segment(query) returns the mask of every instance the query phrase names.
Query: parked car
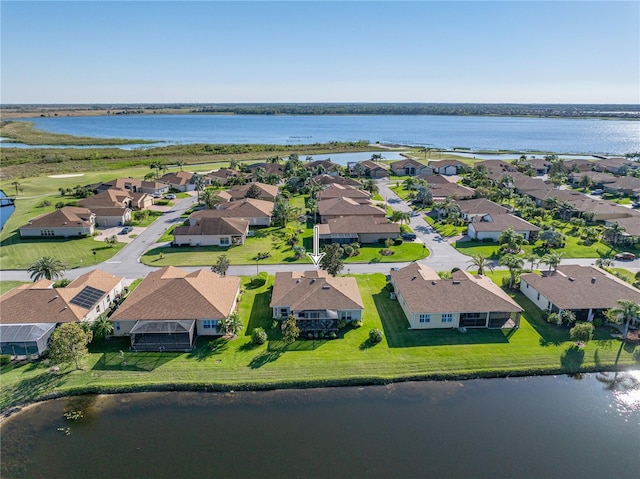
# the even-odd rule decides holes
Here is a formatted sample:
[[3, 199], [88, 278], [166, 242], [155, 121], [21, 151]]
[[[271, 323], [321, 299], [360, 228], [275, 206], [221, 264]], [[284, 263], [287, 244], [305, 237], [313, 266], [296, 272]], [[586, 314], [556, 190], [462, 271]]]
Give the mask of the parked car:
[[640, 208], [640, 201], [638, 202], [636, 202], [632, 204], [632, 207], [635, 208]]
[[604, 193], [603, 189], [596, 189], [591, 192], [592, 195], [602, 195]]
[[162, 196], [162, 194], [158, 192], [156, 192], [152, 194], [153, 198], [161, 198]]
[[412, 233], [404, 233], [401, 235], [402, 239], [409, 241], [413, 241], [417, 238], [416, 234]]
[[165, 199], [171, 200], [176, 199], [176, 195], [171, 193], [165, 195]]
[[636, 257], [634, 253], [628, 252], [622, 252], [615, 255], [615, 259], [618, 260], [626, 260], [630, 261], [635, 259]]
[[120, 232], [120, 234], [127, 234], [133, 230], [134, 229], [130, 226], [125, 226]]

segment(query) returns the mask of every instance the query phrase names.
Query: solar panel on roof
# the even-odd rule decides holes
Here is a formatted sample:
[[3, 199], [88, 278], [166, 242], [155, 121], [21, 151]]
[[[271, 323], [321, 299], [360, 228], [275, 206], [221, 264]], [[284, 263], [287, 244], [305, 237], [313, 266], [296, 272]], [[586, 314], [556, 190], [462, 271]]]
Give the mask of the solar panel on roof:
[[105, 291], [100, 290], [89, 286], [86, 286], [83, 290], [74, 297], [70, 302], [86, 309], [91, 309], [93, 305], [97, 303], [101, 297], [105, 295]]

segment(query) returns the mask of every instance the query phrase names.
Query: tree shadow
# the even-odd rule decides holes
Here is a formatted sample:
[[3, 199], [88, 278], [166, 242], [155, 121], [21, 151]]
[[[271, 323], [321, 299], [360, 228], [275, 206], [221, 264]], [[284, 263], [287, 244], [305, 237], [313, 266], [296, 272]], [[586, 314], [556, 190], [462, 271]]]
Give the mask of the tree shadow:
[[283, 353], [283, 351], [274, 349], [274, 350], [267, 349], [251, 359], [248, 366], [252, 369], [257, 369], [269, 363], [276, 361]]
[[188, 357], [197, 361], [203, 361], [212, 356], [222, 354], [228, 349], [228, 340], [221, 337], [201, 336], [197, 338], [194, 348], [189, 353]]
[[265, 292], [255, 294], [247, 326], [245, 330], [245, 335], [250, 336], [252, 331], [256, 328], [261, 327], [265, 329], [265, 331], [269, 331], [270, 328], [273, 321], [271, 309], [269, 305], [270, 301], [270, 292], [268, 288]]
[[568, 372], [575, 372], [579, 371], [583, 363], [585, 354], [584, 350], [573, 345], [563, 352], [560, 359], [561, 365], [564, 370]]
[[59, 372], [52, 372], [46, 371], [34, 377], [22, 380], [14, 386], [12, 390], [3, 392], [4, 397], [2, 402], [9, 400], [8, 402], [15, 403], [31, 402], [40, 397], [54, 390], [62, 385], [71, 371]]
[[121, 351], [117, 352], [105, 352], [102, 356], [95, 364], [92, 369], [98, 371], [122, 371], [139, 372], [143, 371], [150, 372], [176, 358], [181, 353], [167, 352], [146, 352]]

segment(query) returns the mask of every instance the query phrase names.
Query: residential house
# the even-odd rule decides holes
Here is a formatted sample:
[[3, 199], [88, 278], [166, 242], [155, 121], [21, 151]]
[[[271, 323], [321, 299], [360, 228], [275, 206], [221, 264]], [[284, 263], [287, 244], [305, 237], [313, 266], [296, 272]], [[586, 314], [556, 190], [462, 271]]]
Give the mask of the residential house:
[[148, 274], [111, 317], [114, 325], [114, 336], [129, 336], [131, 340], [131, 349], [141, 351], [185, 351], [191, 349], [197, 335], [211, 336], [220, 334], [219, 324], [222, 319], [227, 318], [235, 311], [240, 289], [240, 278], [233, 276], [222, 277], [205, 268], [192, 272], [169, 266]]
[[209, 217], [232, 218], [242, 218], [248, 220], [250, 226], [270, 226], [274, 206], [273, 202], [248, 198], [218, 205], [218, 209], [196, 211], [189, 216], [190, 225], [197, 225], [200, 218]]
[[[507, 208], [485, 198], [477, 198], [479, 199], [459, 200], [455, 202], [461, 214], [461, 216], [467, 223], [478, 217], [483, 217], [487, 215], [496, 216], [494, 215], [506, 214], [511, 211]], [[441, 210], [441, 214], [445, 213]]]
[[273, 202], [278, 194], [279, 189], [277, 185], [272, 185], [259, 182], [251, 182], [241, 185], [235, 185], [225, 191], [219, 193], [218, 196], [224, 201], [235, 201], [248, 198], [247, 194], [249, 194], [251, 189], [258, 194], [250, 197], [252, 198], [260, 200]]
[[388, 168], [384, 165], [370, 160], [364, 160], [359, 162], [348, 162], [347, 167], [351, 175], [355, 174], [354, 166], [358, 163], [361, 163], [364, 168], [364, 176], [369, 177], [374, 179], [381, 178], [385, 178], [389, 176], [389, 172]]
[[331, 176], [339, 176], [340, 172], [341, 172], [343, 167], [341, 165], [334, 163], [329, 159], [325, 160], [317, 160], [303, 163], [303, 167], [311, 171], [314, 175], [323, 174], [327, 174]]
[[588, 216], [593, 221], [604, 221], [631, 217], [635, 215], [635, 212], [629, 208], [617, 204], [611, 201], [590, 198], [583, 194], [580, 199], [570, 202], [576, 209], [578, 216]]
[[284, 176], [285, 171], [285, 167], [278, 163], [267, 163], [263, 162], [261, 163], [257, 163], [246, 165], [246, 166], [250, 173], [248, 179], [250, 181], [252, 180], [256, 169], [259, 168], [263, 168], [265, 176], [275, 175], [281, 178]]
[[310, 180], [313, 184], [323, 187], [333, 184], [339, 184], [345, 186], [352, 186], [358, 188], [362, 186], [362, 183], [354, 179], [348, 177], [338, 176], [333, 176], [326, 174], [323, 174], [312, 177]]
[[604, 184], [603, 188], [606, 193], [617, 195], [624, 195], [632, 197], [640, 197], [640, 178], [628, 176], [624, 176], [615, 178], [615, 181]]
[[362, 216], [343, 216], [337, 218], [331, 219], [324, 223], [319, 225], [319, 240], [324, 242], [347, 243], [357, 242], [361, 244], [376, 243], [382, 240], [399, 238], [401, 233], [399, 225], [390, 221], [384, 217]]
[[371, 204], [371, 195], [369, 192], [349, 186], [345, 186], [337, 184], [332, 184], [317, 193], [316, 197], [318, 201], [321, 201], [336, 198], [350, 198], [360, 204]]
[[229, 182], [234, 180], [241, 174], [237, 171], [232, 169], [224, 168], [219, 169], [211, 171], [203, 176], [206, 185], [225, 185]]
[[571, 159], [563, 161], [563, 168], [565, 172], [584, 172], [593, 170], [596, 162], [591, 160], [581, 159]]
[[249, 221], [241, 218], [203, 217], [196, 224], [189, 226], [179, 226], [174, 229], [173, 233], [174, 239], [172, 244], [176, 246], [224, 246], [243, 245], [249, 230]]
[[436, 161], [430, 161], [429, 165], [432, 169], [434, 174], [439, 174], [449, 176], [453, 175], [457, 175], [465, 166], [465, 164], [459, 161], [455, 160], [438, 160]]
[[323, 332], [338, 332], [338, 320], [350, 322], [361, 320], [364, 306], [355, 278], [349, 277], [333, 277], [323, 270], [300, 272], [276, 272], [270, 304], [274, 319], [282, 320], [292, 315], [296, 318], [298, 327], [302, 335], [315, 334]]
[[635, 169], [640, 168], [640, 163], [629, 160], [623, 157], [609, 157], [594, 162], [593, 169], [597, 171], [607, 171], [616, 174], [624, 174], [625, 170], [631, 169]]
[[475, 276], [461, 270], [453, 272], [451, 279], [441, 279], [435, 271], [427, 266], [416, 262], [400, 269], [390, 271], [390, 280], [396, 297], [409, 323], [409, 329], [480, 328], [515, 328], [519, 327], [521, 313], [523, 309], [506, 293], [486, 276]]
[[416, 160], [412, 159], [405, 159], [391, 163], [390, 168], [392, 172], [396, 175], [400, 176], [433, 175], [433, 168]]
[[475, 190], [471, 188], [454, 183], [435, 183], [429, 185], [435, 201], [441, 200], [447, 198], [451, 198], [459, 200], [470, 199], [475, 195]]
[[542, 176], [548, 174], [551, 166], [551, 162], [542, 158], [531, 157], [521, 162], [523, 163], [521, 164], [530, 166], [537, 176]]
[[194, 173], [183, 171], [168, 173], [159, 178], [159, 181], [166, 183], [170, 186], [171, 189], [176, 190], [181, 192], [194, 191], [196, 187], [194, 180]]
[[122, 189], [134, 192], [146, 193], [151, 195], [156, 194], [163, 194], [168, 193], [170, 188], [169, 184], [162, 182], [141, 180], [130, 178], [118, 178], [113, 180], [99, 184], [95, 188], [96, 193], [109, 189]]
[[131, 208], [109, 207], [92, 207], [91, 210], [95, 215], [95, 226], [103, 228], [122, 226], [128, 223], [131, 219]]
[[582, 172], [573, 172], [569, 174], [569, 179], [571, 183], [574, 187], [579, 185], [582, 180], [585, 176], [589, 178], [592, 187], [599, 188], [603, 188], [604, 184], [612, 183], [616, 181], [616, 177], [609, 173], [604, 172], [588, 171]]
[[0, 297], [0, 353], [15, 356], [23, 356], [40, 355], [48, 346], [48, 341], [56, 326], [60, 323], [93, 321], [110, 309], [112, 305], [120, 296], [123, 288], [122, 279], [100, 270], [94, 270], [78, 277], [65, 288], [53, 288], [54, 281], [44, 279], [34, 283], [22, 285], [11, 290]]
[[32, 219], [25, 225], [19, 228], [20, 237], [73, 237], [88, 236], [93, 234], [96, 216], [93, 212], [86, 208], [65, 206], [52, 212], [44, 214]]
[[341, 197], [318, 201], [317, 208], [321, 223], [326, 223], [331, 220], [344, 216], [359, 216], [386, 217], [386, 212], [382, 209], [369, 204], [361, 204], [350, 198]]
[[605, 221], [605, 226], [610, 226], [614, 223], [618, 223], [625, 230], [620, 235], [623, 243], [632, 244], [640, 243], [640, 212], [635, 212], [632, 216]]
[[591, 320], [596, 315], [602, 315], [605, 310], [618, 307], [618, 300], [624, 299], [640, 303], [640, 291], [624, 281], [601, 269], [593, 266], [567, 265], [561, 265], [554, 271], [548, 271], [541, 274], [535, 273], [520, 274], [520, 291], [542, 310], [551, 312], [560, 313], [565, 310], [573, 311], [579, 320]]
[[78, 202], [79, 205], [90, 209], [95, 215], [95, 225], [103, 228], [108, 227], [121, 226], [131, 220], [131, 206], [133, 202], [133, 194], [138, 195], [138, 199], [144, 201], [143, 196], [147, 198], [153, 198], [145, 193], [130, 193], [129, 191], [121, 189], [108, 189], [97, 194], [83, 199]]
[[481, 217], [474, 217], [468, 225], [467, 235], [471, 238], [477, 240], [482, 240], [489, 239], [497, 241], [502, 232], [512, 227], [516, 233], [523, 235], [525, 240], [530, 241], [536, 241], [540, 228], [519, 217], [509, 214], [488, 214]]

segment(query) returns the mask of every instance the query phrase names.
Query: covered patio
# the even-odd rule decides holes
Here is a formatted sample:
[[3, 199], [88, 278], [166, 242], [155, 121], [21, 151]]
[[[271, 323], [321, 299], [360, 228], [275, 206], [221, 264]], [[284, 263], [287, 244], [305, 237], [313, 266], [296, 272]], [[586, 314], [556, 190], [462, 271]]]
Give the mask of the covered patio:
[[13, 357], [23, 357], [40, 355], [48, 346], [48, 341], [56, 326], [56, 323], [36, 323], [32, 324], [8, 324], [0, 325], [0, 353], [9, 355]]
[[132, 350], [137, 351], [188, 351], [192, 349], [196, 320], [159, 320], [157, 321], [137, 321], [130, 333]]

